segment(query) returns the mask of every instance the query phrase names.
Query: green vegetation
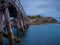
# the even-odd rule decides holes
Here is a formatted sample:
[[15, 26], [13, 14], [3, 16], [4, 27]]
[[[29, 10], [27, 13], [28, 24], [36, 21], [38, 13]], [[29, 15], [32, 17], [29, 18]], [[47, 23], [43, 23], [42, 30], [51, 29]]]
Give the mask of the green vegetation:
[[27, 16], [31, 19], [36, 19], [42, 17], [39, 15], [35, 16]]

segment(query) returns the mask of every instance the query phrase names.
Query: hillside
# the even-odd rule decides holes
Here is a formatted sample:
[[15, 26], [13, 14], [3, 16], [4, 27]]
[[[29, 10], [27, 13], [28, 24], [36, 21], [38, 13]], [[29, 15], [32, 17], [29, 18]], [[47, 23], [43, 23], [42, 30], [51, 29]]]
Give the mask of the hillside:
[[29, 19], [29, 24], [39, 24], [50, 23], [56, 23], [57, 21], [55, 18], [51, 17], [43, 17], [39, 15], [35, 16], [28, 16], [30, 20]]

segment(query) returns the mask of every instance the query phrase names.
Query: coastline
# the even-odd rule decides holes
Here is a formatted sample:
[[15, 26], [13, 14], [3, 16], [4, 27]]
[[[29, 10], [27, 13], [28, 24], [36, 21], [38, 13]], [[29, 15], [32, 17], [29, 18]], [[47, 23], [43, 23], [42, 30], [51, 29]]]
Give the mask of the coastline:
[[35, 24], [28, 24], [31, 25], [39, 25], [50, 24], [60, 24], [60, 23], [56, 22], [58, 23], [47, 23]]

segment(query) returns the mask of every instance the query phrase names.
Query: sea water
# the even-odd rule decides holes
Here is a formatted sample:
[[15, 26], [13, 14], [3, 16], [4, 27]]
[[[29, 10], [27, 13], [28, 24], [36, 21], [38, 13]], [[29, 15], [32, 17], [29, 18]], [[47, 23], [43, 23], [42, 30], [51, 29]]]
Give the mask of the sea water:
[[[18, 36], [21, 36], [20, 39], [21, 37], [21, 42], [19, 43], [14, 44], [17, 45], [60, 45], [60, 24], [43, 24], [41, 25], [30, 25], [30, 26], [24, 36], [23, 34], [22, 37], [21, 35]], [[4, 45], [8, 44], [9, 45], [9, 43], [8, 39], [4, 38], [3, 39], [3, 43]]]

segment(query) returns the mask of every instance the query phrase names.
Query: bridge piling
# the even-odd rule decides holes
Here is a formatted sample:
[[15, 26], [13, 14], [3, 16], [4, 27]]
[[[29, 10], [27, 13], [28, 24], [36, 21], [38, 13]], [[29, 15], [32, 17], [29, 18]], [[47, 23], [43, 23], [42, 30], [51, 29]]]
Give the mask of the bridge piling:
[[3, 36], [2, 29], [3, 31], [2, 24], [2, 12], [0, 10], [0, 45], [2, 45], [2, 40]]
[[8, 33], [10, 41], [10, 44], [13, 45], [14, 45], [14, 42], [13, 35], [11, 27], [10, 16], [9, 11], [7, 6], [5, 9], [5, 15], [4, 13], [6, 24]]
[[21, 24], [22, 29], [23, 33], [25, 31], [24, 26], [23, 19], [22, 21], [22, 16], [20, 15], [19, 17], [21, 18], [19, 19]]

